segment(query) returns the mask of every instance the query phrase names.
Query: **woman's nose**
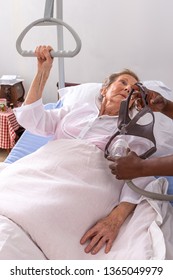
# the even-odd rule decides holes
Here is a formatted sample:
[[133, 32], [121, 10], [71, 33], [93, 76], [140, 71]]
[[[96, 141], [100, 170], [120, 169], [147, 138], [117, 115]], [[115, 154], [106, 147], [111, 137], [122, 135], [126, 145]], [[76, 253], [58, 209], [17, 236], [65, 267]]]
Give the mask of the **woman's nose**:
[[127, 85], [125, 88], [125, 92], [126, 90], [129, 94], [131, 90], [131, 85]]

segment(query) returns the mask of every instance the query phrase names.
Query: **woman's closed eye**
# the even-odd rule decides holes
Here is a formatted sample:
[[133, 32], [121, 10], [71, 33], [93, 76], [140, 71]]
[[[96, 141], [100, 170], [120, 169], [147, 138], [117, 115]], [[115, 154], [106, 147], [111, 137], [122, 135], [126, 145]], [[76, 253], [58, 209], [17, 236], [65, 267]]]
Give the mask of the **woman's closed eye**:
[[120, 80], [121, 83], [125, 86], [129, 85], [127, 84], [129, 83], [125, 80]]

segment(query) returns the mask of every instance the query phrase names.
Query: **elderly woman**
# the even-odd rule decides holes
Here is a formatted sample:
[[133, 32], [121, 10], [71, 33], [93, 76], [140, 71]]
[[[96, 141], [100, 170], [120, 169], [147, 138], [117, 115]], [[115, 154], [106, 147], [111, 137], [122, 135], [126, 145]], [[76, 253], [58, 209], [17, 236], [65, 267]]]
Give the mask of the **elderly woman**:
[[[109, 161], [104, 158], [104, 148], [111, 135], [116, 131], [117, 120], [121, 101], [127, 97], [132, 87], [139, 79], [132, 71], [128, 70], [113, 74], [105, 80], [101, 89], [100, 96], [96, 96], [90, 104], [77, 102], [69, 106], [65, 104], [62, 108], [46, 111], [42, 103], [42, 94], [52, 66], [53, 60], [50, 54], [52, 47], [38, 46], [35, 51], [38, 63], [38, 69], [23, 106], [14, 110], [18, 121], [25, 128], [36, 134], [54, 136], [54, 141], [49, 142], [45, 147], [8, 167], [8, 177], [5, 170], [0, 173], [1, 182], [4, 182], [0, 194], [0, 213], [8, 217], [23, 228], [42, 251], [48, 259], [80, 259], [92, 258], [96, 255], [100, 258], [106, 258], [103, 254], [110, 252], [121, 227], [127, 218], [134, 210], [140, 200], [140, 196], [129, 189], [123, 181], [116, 180], [109, 170]], [[145, 140], [138, 141], [132, 136], [127, 136], [128, 142], [136, 152], [143, 152], [148, 148], [148, 144]], [[153, 181], [152, 177], [140, 179], [140, 186], [144, 188]], [[13, 205], [7, 201], [7, 191], [9, 196], [12, 190], [15, 207], [15, 212]], [[8, 188], [7, 182], [10, 172], [14, 175], [12, 187]], [[84, 252], [81, 246], [86, 243]], [[39, 172], [41, 179], [36, 178]], [[44, 157], [40, 163], [39, 158]], [[23, 174], [27, 176], [24, 180]], [[34, 194], [32, 199], [30, 193]]]

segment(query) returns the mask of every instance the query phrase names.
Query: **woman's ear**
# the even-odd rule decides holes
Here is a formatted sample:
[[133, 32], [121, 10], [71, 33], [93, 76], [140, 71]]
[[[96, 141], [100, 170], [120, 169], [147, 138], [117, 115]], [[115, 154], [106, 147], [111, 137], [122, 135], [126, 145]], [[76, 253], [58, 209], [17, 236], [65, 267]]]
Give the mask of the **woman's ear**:
[[100, 94], [104, 97], [106, 94], [107, 90], [108, 89], [104, 87], [100, 90]]

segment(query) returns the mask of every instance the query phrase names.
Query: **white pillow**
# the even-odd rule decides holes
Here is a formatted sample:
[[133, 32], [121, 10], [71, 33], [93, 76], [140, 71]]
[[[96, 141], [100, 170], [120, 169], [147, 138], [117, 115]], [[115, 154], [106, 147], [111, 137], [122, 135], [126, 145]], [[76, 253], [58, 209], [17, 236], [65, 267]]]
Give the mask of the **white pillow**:
[[100, 90], [102, 86], [102, 83], [87, 83], [83, 84], [75, 86], [66, 87], [58, 90], [60, 97], [63, 103], [63, 105], [72, 105], [76, 103], [89, 103], [96, 98], [95, 97], [95, 96], [100, 94]]
[[[76, 103], [76, 101], [87, 102], [94, 96], [99, 93], [102, 85], [102, 83], [85, 83], [76, 86], [72, 86], [63, 88], [58, 90], [60, 96], [63, 100], [63, 102], [68, 103]], [[153, 81], [147, 80], [149, 81], [143, 81], [143, 85], [147, 87], [147, 88], [155, 91], [158, 92], [166, 98], [172, 100], [173, 100], [173, 95], [171, 89], [166, 86], [163, 82], [157, 80]]]

